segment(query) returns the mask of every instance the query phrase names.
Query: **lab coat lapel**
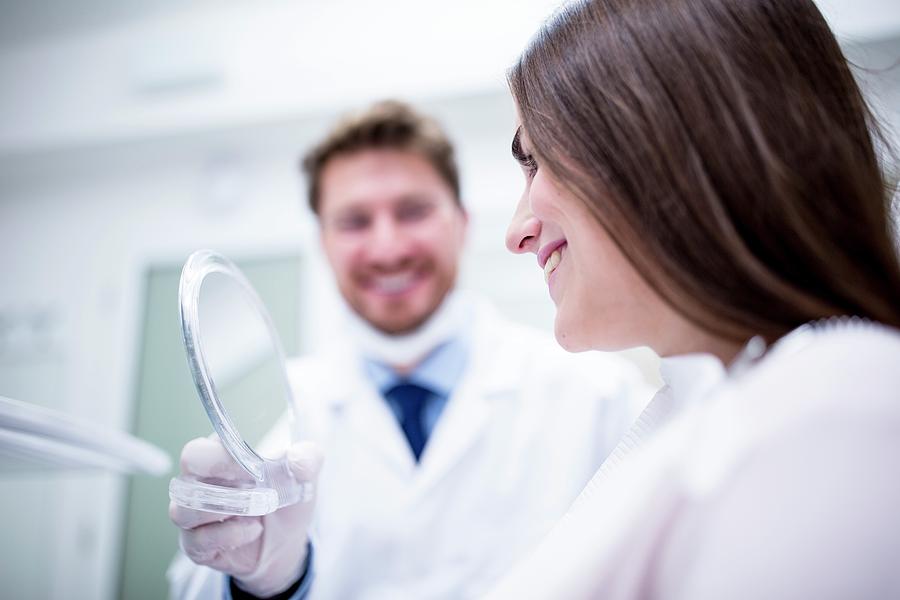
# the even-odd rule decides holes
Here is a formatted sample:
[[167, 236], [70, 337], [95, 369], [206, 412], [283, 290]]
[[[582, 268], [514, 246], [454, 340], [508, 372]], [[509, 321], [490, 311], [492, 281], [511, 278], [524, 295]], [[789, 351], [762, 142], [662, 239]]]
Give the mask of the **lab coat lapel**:
[[499, 316], [487, 307], [480, 307], [472, 337], [472, 348], [465, 374], [450, 398], [426, 446], [420, 463], [419, 488], [423, 493], [436, 484], [455, 467], [488, 431], [495, 400], [499, 396], [515, 392], [518, 373], [513, 361], [504, 360], [498, 324]]
[[407, 478], [414, 471], [415, 464], [402, 431], [388, 405], [371, 383], [364, 372], [361, 362], [352, 352], [344, 352], [331, 364], [340, 365], [331, 376], [334, 383], [333, 392], [330, 396], [329, 409], [336, 412], [336, 421], [344, 422], [349, 438], [338, 440], [338, 443], [359, 444], [376, 453], [383, 459], [383, 463]]
[[461, 389], [452, 396], [426, 445], [419, 467], [419, 485], [423, 490], [432, 486], [451, 470], [483, 435], [489, 421], [491, 407], [476, 385], [470, 385], [465, 389]]
[[366, 385], [359, 387], [356, 397], [345, 405], [347, 425], [354, 440], [369, 447], [372, 451], [380, 454], [386, 464], [405, 477], [409, 477], [415, 466], [413, 456], [395, 417], [384, 400], [371, 386]]

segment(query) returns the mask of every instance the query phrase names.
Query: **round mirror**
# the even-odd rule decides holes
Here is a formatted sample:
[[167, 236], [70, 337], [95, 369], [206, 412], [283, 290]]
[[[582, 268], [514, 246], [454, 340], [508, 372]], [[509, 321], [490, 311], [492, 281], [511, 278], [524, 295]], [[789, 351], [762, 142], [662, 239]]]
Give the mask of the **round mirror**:
[[262, 301], [240, 270], [225, 257], [203, 249], [189, 256], [182, 272], [179, 293], [183, 339], [191, 372], [205, 410], [223, 445], [235, 460], [255, 480], [255, 485], [235, 488], [178, 476], [170, 484], [170, 497], [178, 504], [192, 508], [230, 514], [264, 514], [307, 497], [310, 492], [294, 480], [284, 455], [293, 438], [293, 400], [285, 369], [285, 358], [278, 335]]

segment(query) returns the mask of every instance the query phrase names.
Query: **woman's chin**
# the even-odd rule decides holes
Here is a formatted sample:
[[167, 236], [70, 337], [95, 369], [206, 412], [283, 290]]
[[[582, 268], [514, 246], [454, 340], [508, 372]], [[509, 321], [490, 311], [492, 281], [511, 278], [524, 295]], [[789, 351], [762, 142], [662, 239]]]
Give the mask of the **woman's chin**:
[[590, 351], [615, 352], [646, 345], [648, 344], [620, 331], [617, 332], [615, 327], [604, 327], [598, 331], [596, 327], [592, 330], [585, 324], [575, 325], [561, 320], [558, 313], [554, 325], [554, 333], [558, 344], [568, 352], [575, 353]]
[[561, 326], [558, 317], [554, 329], [555, 337], [559, 345], [568, 352], [576, 353], [586, 351], [592, 349], [591, 345], [584, 338], [583, 331], [573, 331], [569, 328]]

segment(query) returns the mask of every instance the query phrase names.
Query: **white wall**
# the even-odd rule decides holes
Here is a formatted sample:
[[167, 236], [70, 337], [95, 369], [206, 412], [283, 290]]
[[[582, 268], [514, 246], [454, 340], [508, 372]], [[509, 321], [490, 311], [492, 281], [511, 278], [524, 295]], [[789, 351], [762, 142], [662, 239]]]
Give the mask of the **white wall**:
[[[888, 137], [892, 139], [895, 150], [900, 151], [900, 34], [896, 37], [868, 43], [846, 43], [844, 47], [847, 56], [851, 63], [859, 66], [855, 70], [867, 94], [868, 98]], [[900, 177], [900, 163], [894, 169], [895, 177]]]

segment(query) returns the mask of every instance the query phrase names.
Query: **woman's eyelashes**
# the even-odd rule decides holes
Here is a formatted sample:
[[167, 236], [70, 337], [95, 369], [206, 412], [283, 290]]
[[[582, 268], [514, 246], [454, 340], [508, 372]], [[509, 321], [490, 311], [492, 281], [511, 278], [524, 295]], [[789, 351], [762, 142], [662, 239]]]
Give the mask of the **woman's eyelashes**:
[[511, 147], [511, 151], [513, 156], [525, 170], [528, 177], [531, 178], [535, 175], [538, 169], [538, 164], [534, 157], [530, 154], [524, 151], [521, 144], [521, 126], [516, 130]]

